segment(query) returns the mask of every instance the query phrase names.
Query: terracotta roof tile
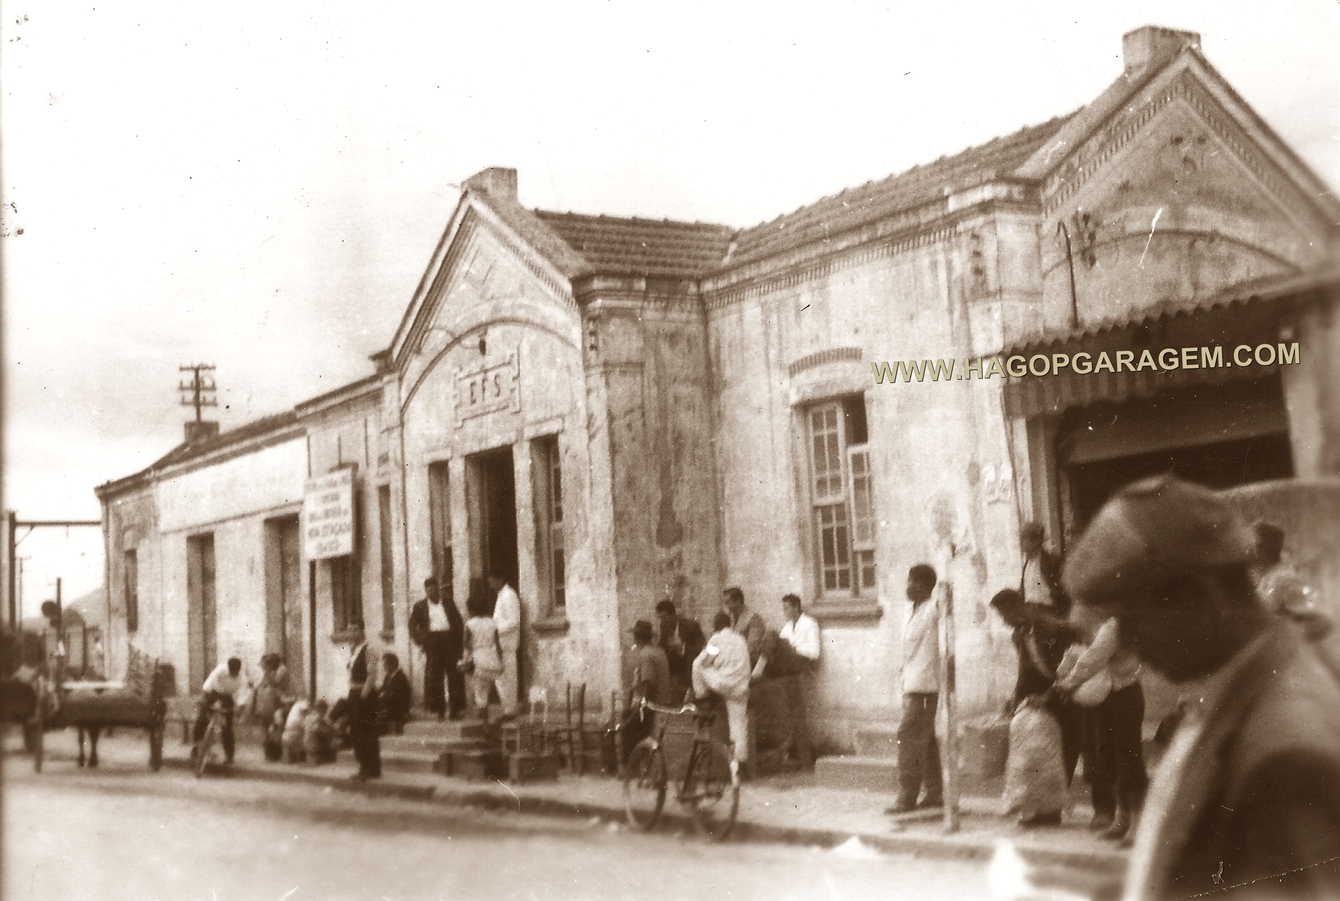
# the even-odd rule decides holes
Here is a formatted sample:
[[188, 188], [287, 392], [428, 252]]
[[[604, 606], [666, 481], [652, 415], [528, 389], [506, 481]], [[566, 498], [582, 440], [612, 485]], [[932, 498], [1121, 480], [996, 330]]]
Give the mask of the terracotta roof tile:
[[889, 177], [850, 188], [740, 233], [730, 263], [735, 264], [756, 260], [856, 228], [889, 215], [942, 199], [949, 192], [958, 191], [999, 178], [1010, 177], [1049, 138], [1061, 129], [1074, 113], [1016, 132]]
[[706, 223], [583, 215], [536, 210], [534, 214], [588, 262], [591, 272], [633, 275], [699, 277], [720, 268], [735, 230], [727, 226]]

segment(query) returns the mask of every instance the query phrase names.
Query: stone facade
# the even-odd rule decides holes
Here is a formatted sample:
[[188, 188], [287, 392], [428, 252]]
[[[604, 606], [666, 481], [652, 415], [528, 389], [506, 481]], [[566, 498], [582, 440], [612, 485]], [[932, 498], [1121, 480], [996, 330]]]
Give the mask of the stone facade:
[[[897, 720], [905, 572], [920, 561], [934, 564], [954, 593], [959, 707], [969, 717], [997, 711], [1013, 687], [1013, 647], [986, 605], [995, 590], [1020, 584], [1019, 525], [1036, 518], [1061, 550], [1108, 490], [1146, 465], [1199, 466], [1213, 485], [1340, 473], [1335, 269], [1337, 207], [1323, 186], [1211, 68], [1191, 33], [1144, 28], [1125, 37], [1126, 70], [1103, 95], [1075, 113], [829, 198], [754, 228], [551, 213], [521, 206], [514, 170], [490, 169], [473, 176], [373, 377], [297, 407], [292, 416], [180, 448], [142, 474], [102, 487], [110, 548], [140, 548], [141, 642], [186, 667], [190, 652], [190, 542], [211, 527], [219, 571], [217, 642], [253, 658], [286, 633], [276, 623], [274, 533], [300, 509], [304, 479], [352, 465], [357, 474], [360, 524], [354, 572], [368, 629], [418, 670], [403, 624], [427, 574], [448, 582], [460, 607], [492, 569], [515, 584], [525, 606], [524, 682], [559, 698], [566, 683], [586, 682], [592, 699], [617, 691], [629, 629], [665, 596], [706, 624], [731, 584], [773, 625], [781, 625], [780, 596], [794, 591], [824, 626], [823, 661], [813, 687], [822, 748], [850, 748], [856, 729]], [[1301, 359], [1252, 366], [1007, 378], [991, 362], [1209, 345], [1298, 343]], [[333, 563], [316, 566], [318, 689], [330, 695], [343, 673]], [[926, 378], [896, 365], [937, 359], [958, 368]], [[123, 594], [115, 552], [108, 557], [114, 611]], [[1248, 471], [1233, 462], [1264, 448], [1266, 463]], [[307, 600], [312, 588], [304, 558], [297, 586]], [[879, 378], [884, 362], [905, 378]]]

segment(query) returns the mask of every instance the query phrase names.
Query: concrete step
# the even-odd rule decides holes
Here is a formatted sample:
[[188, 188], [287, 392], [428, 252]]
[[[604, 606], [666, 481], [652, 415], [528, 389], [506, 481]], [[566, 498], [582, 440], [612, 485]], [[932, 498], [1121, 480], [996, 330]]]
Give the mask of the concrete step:
[[827, 756], [816, 759], [814, 771], [816, 786], [846, 790], [865, 790], [889, 793], [898, 791], [896, 760], [887, 757], [848, 755], [844, 756]]
[[855, 736], [856, 756], [864, 757], [895, 758], [897, 753], [897, 726], [867, 726], [856, 729]]
[[459, 738], [448, 735], [386, 735], [381, 738], [382, 749], [402, 750], [408, 752], [431, 752], [439, 755], [446, 752], [486, 746], [490, 744], [488, 735], [475, 738]]
[[381, 752], [381, 762], [384, 770], [403, 773], [421, 773], [430, 774], [436, 772], [440, 767], [439, 762], [442, 755], [433, 752], [413, 751], [383, 748]]
[[478, 720], [440, 721], [430, 719], [409, 722], [405, 724], [403, 735], [397, 738], [444, 741], [453, 740], [466, 740], [487, 738], [492, 728], [486, 723]]

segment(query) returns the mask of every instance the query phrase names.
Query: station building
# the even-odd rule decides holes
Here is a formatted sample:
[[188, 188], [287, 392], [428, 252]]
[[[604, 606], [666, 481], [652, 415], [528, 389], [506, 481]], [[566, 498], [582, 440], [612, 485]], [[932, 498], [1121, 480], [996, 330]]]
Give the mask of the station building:
[[[632, 625], [665, 597], [707, 625], [730, 584], [776, 626], [782, 594], [796, 592], [824, 629], [823, 659], [813, 689], [821, 748], [849, 749], [856, 728], [897, 721], [906, 570], [929, 561], [953, 587], [960, 707], [969, 716], [997, 710], [1014, 686], [1013, 646], [986, 602], [1021, 579], [1018, 526], [1037, 519], [1061, 551], [1116, 486], [1166, 468], [1218, 487], [1340, 475], [1340, 274], [1335, 267], [1340, 203], [1204, 59], [1197, 34], [1145, 27], [1123, 38], [1124, 70], [1108, 90], [1079, 111], [829, 198], [751, 228], [538, 211], [521, 204], [516, 170], [492, 168], [471, 177], [398, 327], [366, 379], [230, 433], [196, 435], [143, 472], [101, 486], [114, 629], [144, 650], [171, 659], [193, 688], [216, 659], [275, 650], [324, 696], [343, 693], [345, 624], [360, 615], [374, 641], [420, 671], [405, 630], [408, 611], [429, 573], [450, 584], [462, 608], [475, 580], [499, 570], [517, 587], [525, 612], [523, 681], [560, 697], [563, 684], [583, 682], [594, 699], [617, 689]], [[315, 561], [304, 552], [302, 510], [307, 480], [347, 469], [354, 483], [354, 552]], [[1103, 356], [1127, 365], [1079, 371]]]

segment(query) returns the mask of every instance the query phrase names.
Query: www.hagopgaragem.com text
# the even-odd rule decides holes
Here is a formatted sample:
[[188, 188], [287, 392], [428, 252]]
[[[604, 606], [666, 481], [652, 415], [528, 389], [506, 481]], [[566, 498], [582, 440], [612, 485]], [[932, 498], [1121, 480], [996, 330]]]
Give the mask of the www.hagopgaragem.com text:
[[1299, 342], [1281, 344], [1237, 345], [1230, 350], [1221, 346], [1168, 348], [1158, 350], [1099, 352], [1060, 353], [967, 358], [958, 369], [956, 359], [929, 359], [910, 361], [877, 362], [871, 363], [876, 384], [903, 382], [976, 379], [1040, 377], [1068, 372], [1083, 375], [1111, 372], [1167, 371], [1299, 364]]

